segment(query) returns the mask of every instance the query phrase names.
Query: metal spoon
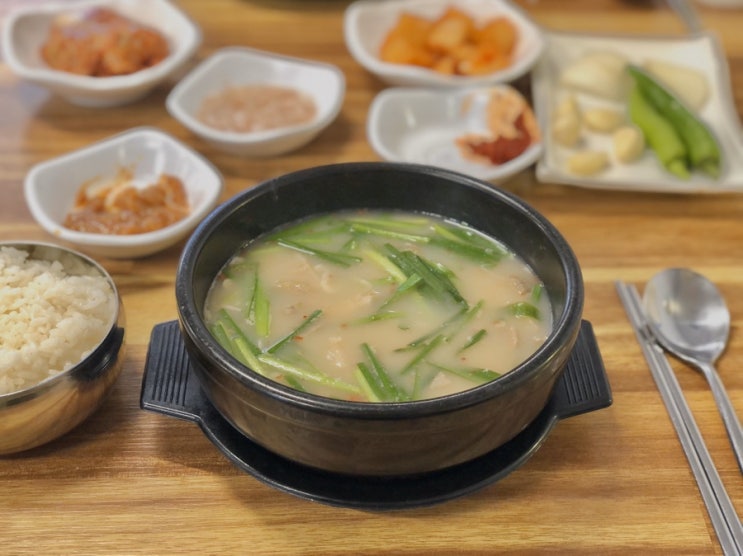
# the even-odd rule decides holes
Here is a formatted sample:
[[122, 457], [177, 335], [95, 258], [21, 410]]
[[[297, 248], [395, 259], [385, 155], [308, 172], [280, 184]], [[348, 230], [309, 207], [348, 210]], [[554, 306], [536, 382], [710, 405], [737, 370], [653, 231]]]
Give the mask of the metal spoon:
[[743, 471], [743, 429], [714, 365], [726, 347], [730, 326], [730, 315], [724, 300], [716, 287], [702, 275], [688, 269], [673, 268], [662, 271], [650, 279], [644, 291], [643, 303], [650, 328], [662, 346], [677, 357], [700, 370], [707, 380], [725, 425], [741, 471]]

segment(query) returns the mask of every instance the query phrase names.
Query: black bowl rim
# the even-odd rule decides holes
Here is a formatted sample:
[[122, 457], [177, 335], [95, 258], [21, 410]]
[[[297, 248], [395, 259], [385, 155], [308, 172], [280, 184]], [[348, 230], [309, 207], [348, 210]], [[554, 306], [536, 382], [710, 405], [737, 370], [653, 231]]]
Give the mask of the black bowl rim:
[[[560, 232], [534, 208], [511, 192], [482, 180], [447, 169], [419, 164], [391, 162], [344, 162], [303, 169], [268, 179], [235, 195], [217, 207], [197, 226], [184, 247], [178, 266], [175, 289], [180, 328], [204, 353], [212, 364], [216, 364], [243, 385], [258, 390], [269, 397], [300, 409], [362, 419], [390, 419], [420, 417], [454, 411], [479, 404], [506, 390], [510, 390], [531, 379], [532, 375], [529, 371], [547, 363], [564, 343], [574, 341], [582, 318], [583, 302], [583, 281], [577, 257]], [[537, 351], [515, 368], [495, 380], [458, 393], [430, 399], [402, 402], [351, 402], [301, 392], [262, 376], [237, 360], [213, 338], [200, 316], [189, 284], [193, 281], [195, 261], [200, 254], [208, 237], [240, 206], [261, 195], [317, 175], [347, 174], [352, 171], [397, 171], [405, 173], [422, 173], [456, 182], [458, 186], [476, 189], [493, 196], [531, 219], [554, 246], [560, 257], [567, 284], [565, 307], [547, 339]]]

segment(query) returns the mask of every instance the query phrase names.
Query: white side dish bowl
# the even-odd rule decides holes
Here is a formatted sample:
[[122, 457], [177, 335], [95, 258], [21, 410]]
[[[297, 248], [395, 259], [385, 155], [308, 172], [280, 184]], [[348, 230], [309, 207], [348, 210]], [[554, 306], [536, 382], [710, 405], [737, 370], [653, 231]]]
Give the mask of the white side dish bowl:
[[[84, 0], [73, 3], [67, 2], [55, 2], [19, 8], [9, 13], [3, 24], [2, 35], [3, 58], [13, 72], [22, 78], [46, 88], [63, 97], [73, 104], [90, 107], [107, 107], [129, 103], [141, 98], [180, 69], [193, 54], [201, 43], [201, 32], [198, 26], [173, 4], [167, 0]], [[56, 18], [64, 14], [75, 14], [96, 7], [107, 7], [126, 17], [155, 29], [165, 36], [169, 44], [170, 54], [158, 64], [127, 75], [100, 77], [80, 75], [53, 69], [44, 62], [40, 54], [40, 50], [47, 37], [51, 25]]]
[[[41, 227], [58, 239], [73, 245], [86, 253], [107, 258], [133, 258], [147, 256], [171, 246], [188, 235], [199, 222], [215, 207], [223, 190], [223, 179], [217, 169], [203, 157], [169, 135], [154, 128], [143, 127], [130, 130], [86, 147], [36, 165], [27, 175], [24, 185], [24, 194], [31, 213]], [[136, 187], [154, 183], [161, 174], [169, 174], [181, 179], [190, 204], [190, 212], [185, 218], [162, 229], [139, 234], [125, 235], [80, 232], [63, 227], [63, 222], [80, 188], [97, 180], [112, 178], [124, 168], [132, 173], [132, 182]]]
[[[399, 86], [454, 86], [459, 87], [512, 82], [528, 72], [537, 61], [544, 47], [543, 33], [524, 11], [507, 0], [357, 0], [347, 8], [344, 17], [344, 37], [348, 50], [359, 64], [388, 84]], [[478, 22], [482, 22], [498, 16], [505, 16], [514, 23], [519, 35], [512, 62], [507, 68], [487, 74], [476, 76], [446, 75], [424, 67], [384, 62], [380, 59], [379, 52], [385, 36], [395, 24], [402, 13], [406, 12], [431, 19], [438, 17], [449, 7], [460, 9]]]
[[[345, 94], [345, 77], [337, 67], [329, 64], [285, 56], [248, 48], [231, 47], [219, 50], [187, 74], [171, 92], [166, 101], [166, 106], [170, 114], [196, 135], [223, 151], [236, 155], [262, 157], [282, 154], [299, 148], [310, 142], [336, 118], [341, 108]], [[314, 102], [316, 109], [314, 117], [306, 123], [253, 132], [223, 131], [205, 124], [198, 117], [199, 108], [206, 97], [230, 87], [249, 86], [266, 85], [291, 88], [310, 97]]]
[[379, 92], [372, 103], [367, 122], [367, 138], [374, 150], [385, 160], [396, 162], [407, 162], [442, 167], [492, 182], [502, 182], [535, 163], [542, 153], [541, 141], [530, 146], [519, 156], [508, 162], [499, 165], [470, 160], [462, 155], [456, 143], [457, 138], [473, 133], [488, 134], [486, 110], [491, 91], [509, 87], [505, 85], [464, 89], [391, 88]]

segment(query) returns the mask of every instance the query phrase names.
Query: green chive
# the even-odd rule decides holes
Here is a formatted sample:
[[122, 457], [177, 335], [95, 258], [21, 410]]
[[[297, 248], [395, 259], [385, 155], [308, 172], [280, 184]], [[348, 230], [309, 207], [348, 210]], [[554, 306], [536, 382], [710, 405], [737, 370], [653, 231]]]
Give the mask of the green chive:
[[433, 366], [440, 370], [440, 371], [455, 375], [470, 381], [479, 383], [483, 383], [491, 381], [503, 375], [492, 370], [481, 368], [475, 368], [457, 369], [433, 364]]
[[229, 314], [225, 309], [221, 309], [218, 314], [220, 324], [224, 327], [224, 331], [230, 343], [229, 346], [222, 346], [236, 356], [242, 362], [260, 374], [266, 376], [266, 372], [256, 356], [261, 351], [255, 344], [251, 342], [237, 325]]
[[527, 317], [535, 319], [539, 319], [539, 311], [536, 306], [530, 303], [521, 301], [510, 304], [506, 307], [509, 313], [517, 317]]
[[351, 228], [352, 232], [360, 234], [375, 235], [375, 236], [391, 238], [416, 243], [429, 243], [430, 237], [397, 231], [377, 226], [359, 223], [352, 223]]
[[386, 369], [368, 344], [364, 343], [361, 347], [371, 364], [371, 369], [367, 368], [363, 362], [358, 365], [361, 369], [361, 372], [366, 376], [368, 372], [373, 373], [373, 377], [376, 377], [373, 383], [377, 385], [382, 395], [383, 401], [403, 401], [409, 398], [406, 393], [397, 387], [390, 377]]
[[378, 311], [368, 316], [354, 321], [359, 324], [374, 322], [399, 318], [404, 315], [395, 311]]
[[241, 274], [242, 272], [250, 266], [249, 263], [243, 261], [239, 262], [234, 262], [226, 267], [224, 270], [224, 276], [228, 278], [232, 278], [237, 275]]
[[337, 238], [337, 233], [346, 231], [348, 227], [347, 223], [340, 221], [335, 217], [330, 216], [322, 219], [310, 219], [300, 223], [294, 224], [289, 228], [277, 231], [266, 237], [266, 239], [272, 241], [277, 241], [284, 238], [300, 239], [303, 241], [309, 241], [333, 239]]
[[251, 310], [254, 320], [256, 332], [263, 337], [267, 337], [270, 333], [271, 314], [270, 307], [270, 302], [267, 296], [256, 271], [255, 282], [251, 304]]
[[492, 246], [483, 248], [475, 245], [471, 245], [449, 240], [444, 238], [435, 238], [431, 240], [431, 244], [438, 246], [458, 255], [480, 262], [490, 264], [494, 264], [498, 262], [505, 256], [504, 252]]
[[359, 385], [369, 401], [374, 402], [380, 402], [384, 400], [385, 394], [368, 367], [363, 363], [358, 363], [355, 373]]
[[453, 284], [444, 273], [440, 271], [431, 263], [411, 251], [400, 251], [390, 244], [385, 244], [385, 248], [391, 261], [395, 263], [408, 277], [414, 274], [419, 275], [423, 281], [438, 298], [445, 295], [450, 295], [459, 303], [467, 304], [466, 302]]
[[314, 248], [301, 243], [282, 238], [277, 241], [279, 245], [307, 254], [312, 255], [337, 265], [345, 267], [351, 266], [352, 264], [362, 262], [361, 258], [343, 253], [333, 252]]
[[493, 241], [467, 228], [445, 224], [438, 224], [433, 227], [437, 235], [432, 239], [431, 243], [463, 256], [487, 263], [496, 263], [508, 254]]
[[485, 329], [479, 329], [475, 334], [471, 336], [468, 340], [456, 353], [460, 353], [466, 350], [476, 344], [480, 341], [486, 336], [487, 332]]
[[284, 344], [292, 340], [311, 324], [315, 320], [322, 314], [322, 310], [318, 309], [314, 311], [307, 317], [292, 331], [266, 350], [267, 353], [274, 353], [280, 349]]
[[493, 380], [501, 376], [501, 374], [497, 372], [487, 369], [481, 368], [483, 369], [474, 369], [466, 373], [466, 376], [472, 379], [477, 379], [483, 382], [488, 382]]
[[356, 394], [360, 393], [359, 389], [354, 385], [341, 380], [331, 377], [309, 365], [302, 365], [295, 362], [291, 362], [268, 353], [264, 353], [257, 356], [260, 362], [281, 371], [295, 376], [295, 377], [310, 381], [336, 389]]
[[542, 284], [539, 283], [535, 285], [534, 286], [531, 291], [530, 298], [535, 304], [539, 302], [544, 288]]
[[391, 276], [397, 283], [403, 283], [406, 281], [407, 277], [405, 273], [387, 257], [376, 250], [368, 249], [363, 252], [363, 255], [369, 260], [375, 263]]
[[257, 268], [253, 274], [252, 289], [251, 294], [244, 313], [247, 320], [250, 324], [255, 324], [255, 314], [256, 298], [258, 278]]
[[429, 269], [432, 274], [442, 285], [455, 301], [462, 304], [467, 305], [467, 303], [454, 284], [450, 281], [450, 276], [454, 276], [453, 272], [452, 272], [441, 265], [435, 264], [420, 256], [413, 254], [412, 255], [422, 264]]
[[412, 275], [396, 288], [392, 295], [383, 302], [372, 315], [361, 320], [364, 322], [380, 320], [383, 318], [392, 318], [400, 316], [399, 314], [393, 311], [386, 311], [387, 307], [397, 300], [400, 296], [414, 288], [421, 280], [420, 276], [416, 275]]
[[307, 391], [303, 384], [292, 374], [285, 374], [283, 378], [286, 381], [287, 385], [299, 391], [303, 392]]
[[422, 393], [433, 381], [439, 373], [438, 369], [431, 370], [430, 368], [426, 369], [422, 369], [419, 367], [415, 367], [415, 376], [413, 390], [412, 399], [420, 399]]
[[455, 335], [458, 330], [472, 318], [473, 318], [483, 305], [483, 301], [481, 301], [469, 308], [463, 307], [433, 330], [425, 335], [421, 336], [410, 342], [404, 348], [400, 348], [395, 351], [405, 351], [413, 349], [426, 342], [438, 334], [446, 331], [452, 325], [457, 324], [458, 328], [453, 332], [447, 335], [449, 338]]
[[378, 379], [378, 383], [382, 386], [387, 398], [394, 398], [396, 393], [396, 387], [390, 378], [382, 364], [368, 344], [365, 343], [361, 345], [362, 350], [371, 364], [371, 369], [375, 374]]
[[347, 217], [346, 220], [351, 224], [363, 224], [373, 226], [379, 226], [394, 230], [403, 231], [419, 231], [428, 227], [428, 220], [424, 217], [413, 217], [409, 215], [401, 215], [394, 212], [389, 214], [368, 214], [352, 216]]
[[438, 335], [421, 349], [402, 369], [400, 372], [401, 375], [406, 373], [417, 365], [431, 353], [444, 339], [444, 335]]

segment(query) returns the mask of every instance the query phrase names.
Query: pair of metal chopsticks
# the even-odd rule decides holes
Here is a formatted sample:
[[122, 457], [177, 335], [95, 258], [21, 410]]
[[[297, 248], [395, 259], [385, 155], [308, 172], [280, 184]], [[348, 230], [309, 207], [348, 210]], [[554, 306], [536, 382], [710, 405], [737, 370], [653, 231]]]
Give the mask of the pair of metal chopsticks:
[[722, 549], [725, 554], [743, 554], [743, 526], [727, 493], [681, 390], [680, 386], [663, 350], [652, 335], [645, 318], [638, 293], [634, 286], [617, 281], [615, 286], [627, 313], [652, 374], [679, 438], [692, 470]]

